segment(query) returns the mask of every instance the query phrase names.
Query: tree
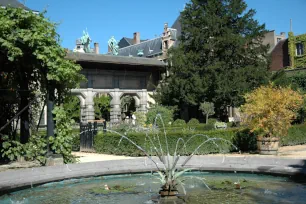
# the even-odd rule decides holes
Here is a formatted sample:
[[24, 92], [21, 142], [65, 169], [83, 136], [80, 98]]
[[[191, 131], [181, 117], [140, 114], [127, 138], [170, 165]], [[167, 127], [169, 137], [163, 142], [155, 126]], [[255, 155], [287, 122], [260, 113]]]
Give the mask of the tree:
[[[65, 59], [67, 53], [65, 49], [60, 46], [60, 41], [59, 36], [56, 32], [56, 24], [44, 17], [45, 12], [38, 14], [24, 10], [20, 8], [0, 8], [0, 66], [1, 72], [6, 74], [8, 83], [2, 86], [15, 91], [19, 111], [25, 108], [36, 96], [39, 92], [44, 101], [46, 97], [46, 93], [49, 92], [51, 100], [56, 100], [57, 103], [61, 103], [70, 89], [77, 87], [84, 78], [80, 73], [81, 67], [70, 60]], [[20, 115], [21, 123], [21, 143], [26, 143], [29, 139], [29, 127], [31, 115], [28, 108]]]
[[205, 102], [203, 103], [201, 103], [200, 106], [199, 110], [201, 110], [204, 116], [205, 114], [206, 116], [206, 124], [208, 124], [208, 117], [214, 114], [215, 114], [214, 108], [214, 104], [213, 103]]
[[[248, 5], [242, 0], [191, 0], [181, 13], [180, 20], [182, 27], [182, 32], [180, 37], [178, 46], [169, 50], [169, 77], [163, 82], [158, 90], [157, 100], [164, 105], [176, 105], [182, 110], [187, 109], [193, 106], [198, 106], [199, 101], [209, 101], [213, 102], [216, 108], [216, 115], [222, 119], [227, 115], [226, 110], [226, 106], [240, 106], [244, 101], [243, 94], [267, 82], [269, 77], [267, 56], [268, 46], [262, 45], [262, 39], [266, 32], [265, 25], [260, 25], [254, 18], [255, 10], [246, 10]], [[182, 118], [188, 119], [188, 115], [181, 115]]]

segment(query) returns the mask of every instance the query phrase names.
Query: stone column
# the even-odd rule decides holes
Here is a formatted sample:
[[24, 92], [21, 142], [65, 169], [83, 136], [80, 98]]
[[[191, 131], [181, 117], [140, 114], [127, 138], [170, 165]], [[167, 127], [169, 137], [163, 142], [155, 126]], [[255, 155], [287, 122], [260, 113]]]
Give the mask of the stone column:
[[147, 91], [146, 89], [142, 89], [141, 91], [137, 93], [140, 97], [140, 101], [139, 110], [141, 112], [147, 112]]
[[113, 89], [115, 90], [109, 93], [111, 95], [112, 99], [110, 103], [111, 107], [110, 115], [110, 119], [111, 123], [117, 123], [121, 121], [121, 109], [120, 104], [121, 106], [121, 100], [120, 100], [122, 93], [118, 91], [120, 90], [118, 89]]
[[94, 120], [95, 119], [94, 112], [94, 103], [93, 98], [95, 94], [95, 93], [92, 88], [88, 88], [86, 92], [85, 106], [84, 115], [86, 115], [86, 122], [90, 120]]
[[81, 105], [80, 108], [80, 121], [81, 123], [85, 123], [87, 119], [86, 118], [86, 106], [85, 105]]

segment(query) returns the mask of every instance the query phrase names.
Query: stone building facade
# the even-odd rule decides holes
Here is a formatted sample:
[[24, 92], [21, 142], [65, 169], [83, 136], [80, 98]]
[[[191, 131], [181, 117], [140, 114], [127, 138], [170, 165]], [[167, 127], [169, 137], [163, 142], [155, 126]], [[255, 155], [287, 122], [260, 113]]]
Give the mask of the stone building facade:
[[113, 123], [117, 123], [121, 121], [121, 98], [126, 95], [132, 96], [135, 101], [136, 110], [142, 112], [146, 112], [149, 106], [149, 101], [152, 100], [150, 95], [154, 93], [153, 92], [158, 83], [165, 68], [165, 64], [161, 61], [154, 59], [135, 57], [118, 56], [97, 54], [95, 53], [77, 53], [68, 53], [67, 58], [75, 61], [83, 67], [82, 73], [87, 77], [87, 82], [81, 84], [80, 88], [71, 90], [72, 94], [79, 97], [81, 106], [81, 122], [87, 122], [95, 119], [94, 112], [94, 97], [98, 94], [106, 94], [110, 96], [111, 100], [111, 104], [110, 121]]

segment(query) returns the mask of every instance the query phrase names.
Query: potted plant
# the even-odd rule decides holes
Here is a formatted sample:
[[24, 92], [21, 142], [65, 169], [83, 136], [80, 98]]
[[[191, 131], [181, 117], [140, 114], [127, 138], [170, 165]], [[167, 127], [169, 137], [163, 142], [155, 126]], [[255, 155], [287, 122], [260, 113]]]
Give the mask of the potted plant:
[[257, 143], [258, 149], [260, 154], [277, 154], [279, 143], [280, 137], [286, 136], [289, 128], [293, 119], [297, 116], [297, 112], [303, 103], [303, 97], [297, 92], [288, 87], [284, 88], [280, 87], [274, 87], [271, 83], [267, 86], [262, 86], [252, 92], [245, 95], [246, 104], [242, 106], [242, 111], [244, 115], [242, 123], [246, 124], [251, 130], [251, 132], [255, 131], [259, 133], [257, 137]]

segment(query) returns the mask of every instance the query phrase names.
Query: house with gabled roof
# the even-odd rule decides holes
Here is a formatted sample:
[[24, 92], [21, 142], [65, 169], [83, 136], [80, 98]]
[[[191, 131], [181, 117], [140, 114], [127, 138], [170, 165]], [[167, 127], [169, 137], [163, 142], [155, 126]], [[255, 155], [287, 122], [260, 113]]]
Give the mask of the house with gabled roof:
[[[151, 58], [155, 58], [162, 61], [166, 61], [167, 57], [167, 53], [168, 49], [175, 45], [178, 41], [178, 37], [181, 31], [181, 26], [179, 20], [179, 16], [172, 27], [168, 27], [168, 23], [164, 23], [164, 29], [161, 35], [158, 37], [151, 39], [142, 40], [140, 37], [140, 33], [136, 31], [133, 35], [133, 38], [124, 37], [120, 40], [118, 44], [119, 48], [118, 53], [119, 56], [140, 57]], [[110, 53], [110, 48], [109, 51]]]

